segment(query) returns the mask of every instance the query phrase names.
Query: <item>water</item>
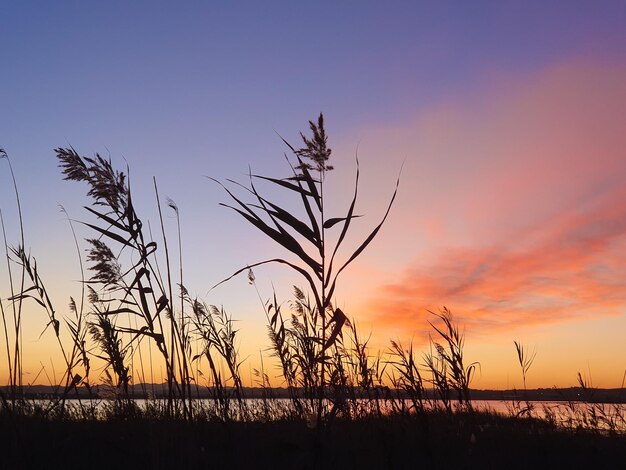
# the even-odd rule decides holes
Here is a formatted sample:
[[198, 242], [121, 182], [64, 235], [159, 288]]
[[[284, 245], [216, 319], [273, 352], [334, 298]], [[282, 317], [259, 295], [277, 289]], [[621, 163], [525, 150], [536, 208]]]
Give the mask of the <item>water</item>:
[[622, 404], [555, 401], [511, 401], [491, 400], [477, 401], [471, 402], [476, 410], [489, 410], [505, 416], [517, 416], [537, 418], [550, 421], [561, 427], [590, 429], [621, 432], [626, 432], [626, 405]]
[[[529, 402], [504, 400], [472, 400], [472, 407], [478, 411], [488, 411], [505, 416], [530, 417], [550, 421], [559, 426], [564, 427], [626, 432], [626, 404], [594, 403], [557, 401], [533, 401]], [[243, 400], [241, 408], [236, 400], [232, 399], [226, 403], [227, 409], [208, 398], [193, 399], [194, 410], [208, 417], [221, 418], [227, 413], [230, 419], [241, 420], [267, 421], [294, 415], [294, 406], [289, 398], [276, 398], [264, 400], [260, 398], [248, 398]], [[410, 412], [412, 405], [411, 400], [361, 400], [347, 403], [353, 417], [375, 415], [379, 413], [386, 414], [401, 410]], [[110, 400], [67, 399], [66, 407], [80, 416], [80, 410], [91, 408], [95, 416], [104, 418], [114, 406], [114, 402]], [[163, 399], [134, 399], [134, 403], [140, 409], [147, 412], [153, 411], [157, 417], [165, 410], [167, 401]], [[32, 400], [27, 403], [45, 408], [53, 404], [53, 400]], [[308, 401], [301, 400], [306, 413], [313, 414], [314, 405], [310, 406]], [[441, 405], [429, 402], [425, 408]]]

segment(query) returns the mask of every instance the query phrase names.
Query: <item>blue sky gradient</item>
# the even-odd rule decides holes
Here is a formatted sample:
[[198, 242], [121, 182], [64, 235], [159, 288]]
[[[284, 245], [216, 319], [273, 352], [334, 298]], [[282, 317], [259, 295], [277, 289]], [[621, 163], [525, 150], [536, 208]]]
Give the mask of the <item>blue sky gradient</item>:
[[[181, 209], [186, 263], [191, 290], [205, 296], [208, 288], [238, 267], [261, 259], [273, 245], [217, 204], [224, 194], [203, 175], [244, 180], [248, 168], [275, 176], [285, 175], [284, 146], [275, 131], [297, 145], [298, 133], [321, 112], [325, 114], [337, 171], [333, 188], [339, 212], [351, 189], [355, 148], [359, 146], [364, 176], [363, 205], [369, 217], [355, 233], [364, 234], [382, 212], [400, 167], [404, 163], [401, 191], [387, 230], [363, 257], [356, 276], [348, 279], [342, 300], [351, 306], [362, 305], [350, 298], [364, 283], [363, 300], [377, 295], [378, 284], [388, 285], [415, 269], [416, 258], [432, 260], [449, 245], [459, 246], [459, 237], [478, 247], [482, 240], [499, 240], [506, 235], [486, 236], [477, 228], [486, 222], [457, 201], [472, 201], [475, 168], [490, 168], [499, 156], [490, 154], [486, 143], [481, 156], [472, 151], [444, 154], [453, 148], [431, 142], [438, 133], [462, 140], [459, 120], [477, 125], [470, 132], [488, 139], [501, 115], [493, 111], [502, 103], [523, 103], [530, 89], [562, 64], [583, 63], [585, 74], [602, 73], [618, 108], [624, 99], [615, 79], [626, 62], [626, 1], [500, 2], [383, 2], [363, 1], [327, 2], [189, 2], [183, 5], [166, 2], [22, 2], [4, 2], [0, 7], [0, 144], [11, 156], [24, 208], [27, 242], [58, 295], [58, 305], [65, 305], [69, 291], [75, 291], [78, 270], [67, 224], [57, 206], [62, 203], [74, 219], [84, 220], [85, 188], [62, 181], [52, 149], [71, 145], [84, 155], [109, 154], [118, 167], [129, 164], [133, 186], [146, 219], [156, 222], [151, 178], [156, 177], [163, 196], [173, 197]], [[238, 318], [248, 321], [261, 350], [264, 330], [256, 296], [243, 279], [210, 294], [209, 302], [222, 304]], [[0, 161], [0, 200], [10, 240], [16, 240], [15, 210], [6, 165]], [[498, 209], [498, 227], [523, 225], [542, 210], [514, 205]], [[428, 204], [452, 221], [438, 235], [424, 236], [419, 222], [429, 215]], [[266, 297], [272, 283], [290, 286], [291, 274], [271, 269], [258, 277]], [[597, 193], [602, 177], [570, 189], [571, 194]], [[606, 166], [620, 183], [623, 167], [610, 155]], [[590, 74], [579, 90], [593, 90], [600, 80]], [[515, 154], [508, 168], [519, 168], [525, 157]], [[544, 206], [564, 208], [561, 195]], [[422, 327], [412, 330], [400, 323], [397, 331], [412, 335]], [[611, 149], [618, 133], [603, 137]], [[32, 319], [33, 338], [39, 335], [37, 318]], [[454, 182], [457, 190], [446, 187], [441, 178]], [[533, 114], [513, 105], [526, 119]], [[375, 316], [364, 315], [364, 321], [378, 322]], [[547, 179], [542, 189], [556, 183]]]

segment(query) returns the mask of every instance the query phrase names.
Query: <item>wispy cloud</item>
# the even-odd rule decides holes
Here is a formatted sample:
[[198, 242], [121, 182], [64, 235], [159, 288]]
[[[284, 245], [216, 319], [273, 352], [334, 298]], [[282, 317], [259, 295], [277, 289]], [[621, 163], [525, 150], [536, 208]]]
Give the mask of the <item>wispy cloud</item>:
[[626, 191], [616, 191], [585, 212], [572, 212], [528, 230], [522, 235], [525, 239], [484, 248], [452, 249], [440, 255], [440, 259], [433, 265], [407, 269], [400, 282], [382, 286], [372, 305], [376, 322], [399, 325], [409, 331], [419, 324], [427, 310], [446, 304], [462, 316], [470, 328], [502, 329], [515, 324], [527, 324], [561, 321], [584, 315], [611, 315], [623, 311], [626, 306]]
[[580, 62], [556, 66], [531, 77], [500, 79], [492, 89], [456, 104], [447, 104], [419, 116], [410, 129], [382, 132], [376, 137], [388, 143], [392, 137], [409, 147], [416, 144], [419, 157], [435, 161], [427, 170], [408, 175], [410, 181], [425, 181], [406, 190], [403, 196], [412, 203], [403, 206], [393, 228], [407, 240], [413, 234], [419, 245], [409, 264], [399, 271], [398, 280], [374, 289], [367, 310], [377, 329], [381, 327], [409, 333], [424, 329], [427, 310], [446, 305], [463, 318], [470, 330], [495, 333], [509, 328], [626, 312], [626, 135], [626, 66]]

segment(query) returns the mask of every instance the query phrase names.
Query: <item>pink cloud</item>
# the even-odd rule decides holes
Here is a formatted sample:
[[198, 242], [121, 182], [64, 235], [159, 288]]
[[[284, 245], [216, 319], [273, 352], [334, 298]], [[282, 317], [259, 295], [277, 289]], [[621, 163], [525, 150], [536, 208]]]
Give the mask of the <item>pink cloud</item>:
[[591, 315], [614, 315], [626, 309], [626, 190], [617, 190], [603, 198], [584, 212], [565, 213], [529, 230], [526, 234], [532, 242], [527, 243], [511, 242], [485, 247], [451, 249], [441, 254], [438, 261], [431, 265], [405, 269], [400, 282], [381, 286], [371, 305], [371, 317], [374, 323], [399, 326], [408, 332], [424, 327], [428, 309], [446, 305], [461, 316], [470, 329], [495, 330], [499, 331], [506, 327], [564, 321]]
[[[626, 106], [626, 66], [579, 62], [559, 65], [529, 77], [496, 80], [491, 88], [458, 103], [448, 103], [420, 114], [408, 128], [372, 132], [372, 152], [377, 153], [377, 146], [391, 154], [416, 155], [406, 166], [398, 210], [402, 213], [391, 220], [386, 242], [392, 247], [390, 258], [406, 260], [396, 279], [373, 290], [366, 314], [379, 327], [406, 331], [408, 335], [424, 328], [426, 310], [445, 305], [462, 317], [468, 328], [485, 332], [502, 330], [512, 326], [533, 325], [622, 313], [626, 308]], [[405, 243], [412, 238], [416, 242], [408, 249]]]

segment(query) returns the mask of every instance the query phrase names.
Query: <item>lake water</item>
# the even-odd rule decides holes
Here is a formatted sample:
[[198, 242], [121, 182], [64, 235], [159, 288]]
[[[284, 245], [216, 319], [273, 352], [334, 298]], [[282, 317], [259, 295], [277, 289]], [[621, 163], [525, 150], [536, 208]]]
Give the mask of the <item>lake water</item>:
[[[549, 420], [560, 426], [619, 431], [626, 432], [626, 405], [622, 404], [552, 401], [532, 401], [528, 402], [504, 400], [472, 400], [472, 406], [477, 411], [490, 411], [505, 416], [515, 416], [530, 417]], [[228, 413], [231, 419], [240, 419], [265, 421], [289, 415], [293, 408], [291, 401], [286, 398], [266, 399], [250, 398], [243, 400], [243, 405], [241, 409], [236, 400], [231, 399], [228, 404]], [[385, 414], [402, 409], [409, 410], [412, 406], [410, 400], [358, 400], [349, 407], [355, 416], [381, 413]], [[68, 407], [77, 410], [82, 406], [92, 406], [99, 414], [106, 415], [107, 407], [111, 407], [113, 402], [108, 400], [77, 400], [71, 399], [66, 401]], [[199, 411], [209, 416], [213, 415], [222, 416], [223, 412], [212, 399], [194, 399], [194, 407]], [[135, 399], [135, 404], [142, 409], [164, 410], [167, 402], [162, 399], [153, 400]], [[53, 402], [47, 400], [34, 400], [37, 404], [45, 406]], [[307, 401], [302, 400], [306, 407]], [[434, 406], [432, 402], [427, 406]]]

